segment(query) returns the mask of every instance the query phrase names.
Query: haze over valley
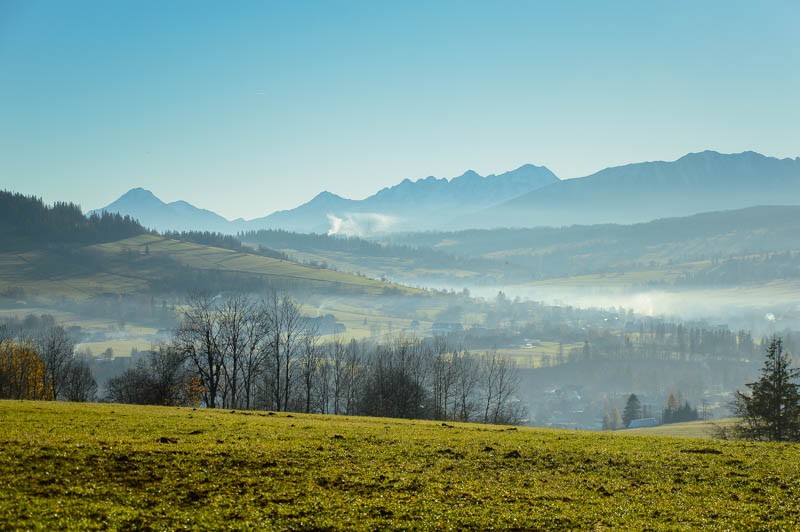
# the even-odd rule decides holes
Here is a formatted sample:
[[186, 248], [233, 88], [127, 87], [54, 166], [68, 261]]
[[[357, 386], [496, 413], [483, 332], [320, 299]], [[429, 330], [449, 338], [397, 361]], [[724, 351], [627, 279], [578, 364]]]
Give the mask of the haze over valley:
[[[762, 332], [775, 329], [777, 319], [786, 326], [797, 324], [796, 292], [798, 269], [796, 260], [800, 187], [800, 159], [778, 159], [751, 152], [728, 154], [706, 151], [685, 156], [673, 162], [638, 163], [606, 169], [581, 179], [561, 180], [544, 167], [526, 165], [514, 171], [482, 177], [471, 171], [450, 180], [430, 177], [385, 188], [363, 200], [349, 200], [324, 191], [297, 208], [250, 220], [229, 221], [211, 211], [197, 208], [181, 201], [165, 204], [149, 191], [135, 188], [96, 213], [106, 211], [134, 217], [144, 225], [161, 231], [210, 231], [234, 235], [246, 245], [276, 250], [295, 260], [418, 287], [463, 291], [490, 298], [500, 290], [514, 297], [585, 307], [625, 307], [646, 315], [669, 315], [686, 319], [706, 318]], [[490, 229], [505, 220], [507, 228]]]
[[155, 0], [0, 1], [0, 530], [555, 530], [796, 530], [800, 511], [800, 37], [800, 9], [795, 1], [547, 2], [303, 0], [286, 1]]
[[[671, 162], [631, 164], [572, 180], [560, 180], [546, 168], [531, 165], [485, 178], [470, 171], [456, 178], [407, 180], [360, 200], [348, 200], [324, 191], [298, 208], [247, 221], [231, 220], [183, 201], [164, 203], [148, 190], [134, 188], [107, 207], [83, 215], [77, 206], [62, 202], [49, 206], [35, 198], [4, 192], [2, 275], [4, 330], [11, 335], [36, 334], [36, 320], [67, 325], [80, 352], [100, 378], [99, 396], [116, 397], [114, 380], [158, 343], [173, 343], [193, 294], [205, 293], [217, 306], [239, 293], [258, 300], [268, 293], [288, 293], [322, 340], [361, 342], [363, 352], [411, 339], [424, 351], [440, 344], [469, 353], [490, 353], [515, 366], [513, 402], [497, 406], [505, 420], [535, 425], [598, 429], [622, 396], [634, 389], [653, 408], [674, 392], [693, 405], [704, 404], [704, 416], [727, 416], [727, 396], [751, 376], [765, 337], [780, 333], [792, 349], [800, 326], [799, 206], [800, 159], [775, 159], [752, 152], [725, 155], [706, 150]], [[571, 389], [569, 412], [552, 398]]]

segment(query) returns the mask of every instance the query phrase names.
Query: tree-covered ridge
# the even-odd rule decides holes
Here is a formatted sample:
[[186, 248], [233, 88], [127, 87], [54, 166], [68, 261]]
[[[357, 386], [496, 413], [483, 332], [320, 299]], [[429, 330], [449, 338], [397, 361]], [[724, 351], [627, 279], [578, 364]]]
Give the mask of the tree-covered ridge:
[[105, 212], [87, 217], [82, 212], [80, 206], [67, 202], [56, 202], [51, 205], [46, 205], [41, 198], [0, 190], [0, 227], [7, 227], [17, 235], [22, 236], [31, 244], [75, 243], [102, 243], [138, 235], [147, 232], [137, 221], [129, 217]]
[[226, 249], [239, 252], [254, 254], [291, 262], [291, 258], [286, 254], [259, 244], [256, 248], [243, 244], [241, 240], [234, 236], [222, 233], [209, 231], [166, 231], [162, 235], [167, 238], [177, 240]]
[[288, 253], [308, 254], [319, 263], [335, 264], [337, 268], [368, 272], [413, 283], [441, 280], [462, 283], [465, 271], [479, 282], [525, 282], [588, 275], [631, 274], [635, 284], [646, 286], [722, 286], [799, 278], [797, 235], [800, 231], [800, 206], [770, 206], [701, 214], [688, 217], [664, 219], [632, 225], [604, 225], [411, 233], [387, 235], [379, 241], [350, 237], [295, 233], [279, 230], [241, 232], [237, 235], [246, 244], [261, 245]]
[[[586, 253], [604, 249], [609, 244], [615, 244], [614, 254], [621, 260], [639, 256], [650, 246], [679, 245], [679, 252], [693, 259], [720, 255], [753, 253], [770, 249], [778, 251], [796, 248], [796, 236], [800, 222], [800, 206], [757, 206], [744, 209], [710, 212], [683, 217], [657, 219], [649, 222], [624, 225], [614, 224], [573, 225], [491, 230], [480, 229], [456, 231], [424, 232], [393, 235], [386, 239], [396, 244], [413, 243], [418, 246], [436, 246], [446, 242], [451, 252], [478, 255], [490, 254], [512, 249], [558, 249], [566, 247]], [[697, 248], [687, 245], [697, 239], [703, 240], [704, 246]]]
[[417, 245], [410, 243], [380, 243], [353, 236], [328, 235], [312, 233], [298, 233], [282, 230], [241, 231], [238, 235], [243, 243], [265, 247], [275, 250], [291, 250], [318, 253], [322, 256], [350, 256], [355, 264], [366, 265], [385, 260], [397, 260], [410, 261], [419, 268], [467, 268], [477, 271], [489, 271], [497, 268], [500, 263], [481, 257], [471, 257], [465, 252], [456, 254], [442, 251], [426, 245]]

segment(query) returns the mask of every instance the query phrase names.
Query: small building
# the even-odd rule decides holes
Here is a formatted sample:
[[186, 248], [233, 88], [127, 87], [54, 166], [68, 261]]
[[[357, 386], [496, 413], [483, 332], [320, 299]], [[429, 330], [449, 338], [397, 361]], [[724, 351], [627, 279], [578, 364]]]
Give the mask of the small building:
[[651, 417], [652, 418], [646, 418], [638, 419], [630, 421], [630, 422], [627, 428], [641, 428], [657, 426], [659, 424], [657, 420]]

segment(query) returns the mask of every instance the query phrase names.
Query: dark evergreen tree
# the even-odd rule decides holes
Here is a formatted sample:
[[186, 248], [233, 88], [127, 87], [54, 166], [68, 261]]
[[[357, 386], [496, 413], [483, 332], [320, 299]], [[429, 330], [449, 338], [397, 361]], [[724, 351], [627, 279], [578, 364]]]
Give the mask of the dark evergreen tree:
[[664, 424], [685, 422], [699, 420], [699, 416], [696, 408], [692, 408], [688, 401], [685, 401], [682, 407], [680, 402], [675, 396], [674, 394], [670, 394], [666, 407], [662, 413], [662, 423]]
[[771, 340], [767, 349], [766, 356], [761, 372], [761, 378], [756, 382], [745, 385], [751, 390], [749, 394], [738, 391], [733, 403], [735, 414], [742, 419], [737, 428], [739, 436], [752, 440], [783, 441], [800, 441], [800, 386], [796, 381], [800, 373], [800, 369], [790, 367], [791, 361], [787, 353], [783, 351], [782, 339], [776, 337]]
[[625, 427], [628, 427], [631, 421], [642, 418], [642, 407], [638, 398], [635, 394], [631, 394], [628, 398], [622, 416], [623, 423]]
[[675, 421], [678, 422], [685, 422], [694, 421], [700, 418], [696, 408], [692, 408], [687, 400], [682, 407], [677, 411]]

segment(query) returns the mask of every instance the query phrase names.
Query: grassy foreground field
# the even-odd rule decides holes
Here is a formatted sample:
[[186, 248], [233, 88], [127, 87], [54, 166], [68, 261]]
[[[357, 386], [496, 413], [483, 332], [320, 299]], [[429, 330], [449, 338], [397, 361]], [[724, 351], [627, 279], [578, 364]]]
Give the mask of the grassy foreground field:
[[187, 409], [114, 405], [0, 401], [0, 529], [387, 529], [481, 529], [498, 528], [545, 529], [794, 529], [800, 521], [800, 446], [541, 430], [468, 424]]

